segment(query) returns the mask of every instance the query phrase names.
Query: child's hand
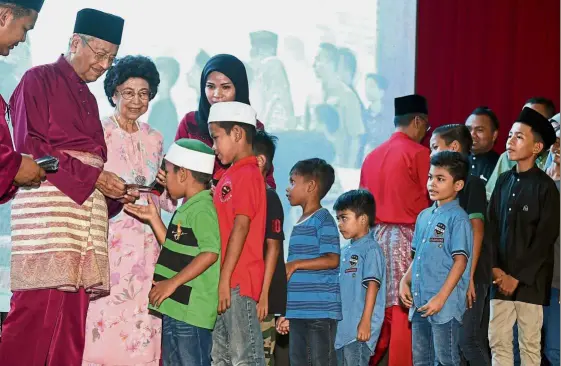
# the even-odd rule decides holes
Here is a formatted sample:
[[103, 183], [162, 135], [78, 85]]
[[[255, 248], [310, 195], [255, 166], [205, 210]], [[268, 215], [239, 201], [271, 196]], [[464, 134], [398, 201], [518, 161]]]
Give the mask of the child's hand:
[[257, 312], [258, 318], [260, 322], [264, 321], [268, 314], [268, 295], [263, 292], [262, 293], [258, 302], [257, 305]]
[[367, 342], [370, 339], [371, 335], [371, 324], [370, 319], [361, 319], [357, 328], [357, 341], [363, 342]]
[[476, 300], [476, 296], [474, 283], [473, 279], [474, 278], [470, 279], [468, 290], [466, 295], [467, 299], [467, 306], [470, 310], [472, 307]]
[[411, 293], [410, 284], [406, 282], [403, 278], [400, 282], [399, 289], [399, 296], [402, 302], [407, 308], [411, 308], [413, 305], [413, 298]]
[[289, 320], [284, 317], [279, 317], [277, 320], [276, 325], [276, 329], [279, 334], [284, 335], [285, 335], [289, 333]]
[[216, 187], [212, 181], [210, 188], [210, 192], [211, 196], [213, 196], [215, 192], [216, 188]]
[[293, 274], [297, 269], [297, 265], [296, 261], [292, 261], [285, 264], [286, 269], [287, 281], [290, 280], [290, 279]]
[[425, 318], [436, 314], [441, 310], [445, 302], [445, 299], [438, 295], [437, 295], [433, 297], [423, 306], [421, 307], [416, 311], [424, 313], [421, 316]]
[[219, 283], [218, 289], [219, 301], [217, 310], [218, 314], [222, 314], [226, 312], [230, 308], [231, 304], [231, 298], [230, 279], [223, 279], [221, 276]]
[[505, 275], [493, 282], [499, 286], [499, 291], [503, 294], [507, 296], [511, 296], [514, 292], [518, 286], [519, 282], [518, 280], [509, 275]]
[[159, 217], [159, 213], [157, 208], [153, 202], [151, 195], [147, 195], [148, 203], [147, 205], [126, 204], [124, 207], [124, 211], [147, 223], [151, 222]]
[[154, 281], [152, 282], [154, 286], [149, 293], [149, 301], [154, 307], [158, 308], [162, 302], [174, 293], [178, 286], [174, 282], [173, 280], [169, 279], [158, 282]]

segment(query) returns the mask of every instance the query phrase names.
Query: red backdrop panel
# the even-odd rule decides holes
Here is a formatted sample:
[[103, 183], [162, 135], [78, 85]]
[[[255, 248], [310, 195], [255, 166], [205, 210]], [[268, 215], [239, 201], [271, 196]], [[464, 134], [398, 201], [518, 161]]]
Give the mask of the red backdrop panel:
[[463, 123], [471, 111], [478, 105], [486, 105], [495, 111], [500, 121], [501, 127], [499, 140], [495, 147], [497, 151], [504, 151], [504, 144], [510, 128], [525, 101], [532, 96], [542, 96], [552, 99], [559, 110], [560, 85], [560, 0], [418, 0], [416, 67], [415, 91], [427, 97], [429, 105], [430, 120], [433, 127], [450, 123]]

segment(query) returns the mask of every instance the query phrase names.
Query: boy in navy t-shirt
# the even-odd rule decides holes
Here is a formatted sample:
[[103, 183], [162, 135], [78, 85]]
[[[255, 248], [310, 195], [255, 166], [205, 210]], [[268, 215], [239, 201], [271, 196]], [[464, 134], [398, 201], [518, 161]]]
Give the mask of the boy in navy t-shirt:
[[337, 323], [342, 318], [339, 282], [339, 264], [340, 250], [339, 235], [335, 221], [327, 209], [321, 206], [320, 201], [327, 194], [335, 179], [334, 169], [322, 159], [315, 158], [301, 161], [295, 164], [290, 173], [290, 185], [287, 189], [288, 200], [292, 206], [302, 206], [303, 214], [294, 227], [290, 238], [288, 258], [286, 265], [288, 288], [286, 319], [280, 317], [277, 323], [277, 331], [285, 335], [290, 325], [289, 350], [291, 366], [310, 365], [325, 366], [336, 366], [336, 357], [334, 347]]

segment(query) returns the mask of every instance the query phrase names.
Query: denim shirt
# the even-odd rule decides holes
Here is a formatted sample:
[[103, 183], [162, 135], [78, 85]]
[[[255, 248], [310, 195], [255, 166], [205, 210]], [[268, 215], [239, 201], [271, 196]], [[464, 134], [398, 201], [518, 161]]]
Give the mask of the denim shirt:
[[455, 318], [461, 323], [466, 307], [466, 295], [469, 283], [473, 242], [472, 228], [467, 214], [459, 205], [458, 199], [439, 207], [435, 204], [421, 212], [417, 220], [412, 245], [412, 250], [415, 256], [413, 261], [411, 290], [413, 297], [413, 305], [409, 313], [410, 321], [417, 309], [423, 306], [440, 291], [449, 274], [454, 262], [454, 256], [463, 255], [468, 259], [468, 263], [462, 276], [446, 301], [440, 312], [428, 318], [429, 322], [437, 324], [444, 324]]
[[379, 286], [371, 321], [371, 336], [367, 344], [370, 350], [374, 352], [384, 318], [386, 293], [386, 281], [385, 276], [386, 272], [385, 259], [381, 248], [375, 238], [373, 229], [368, 234], [357, 240], [353, 241], [342, 249], [340, 267], [340, 283], [343, 319], [338, 323], [335, 341], [335, 350], [356, 341], [358, 325], [362, 317], [368, 284], [371, 280], [376, 282]]

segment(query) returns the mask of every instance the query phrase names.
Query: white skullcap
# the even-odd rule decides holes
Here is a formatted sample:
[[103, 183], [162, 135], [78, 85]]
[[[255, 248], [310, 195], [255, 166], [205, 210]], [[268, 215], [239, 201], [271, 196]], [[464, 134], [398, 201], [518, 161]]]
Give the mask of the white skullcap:
[[208, 123], [217, 122], [237, 122], [251, 125], [255, 127], [256, 125], [256, 112], [250, 105], [239, 102], [220, 102], [212, 105], [210, 111], [208, 119]]

